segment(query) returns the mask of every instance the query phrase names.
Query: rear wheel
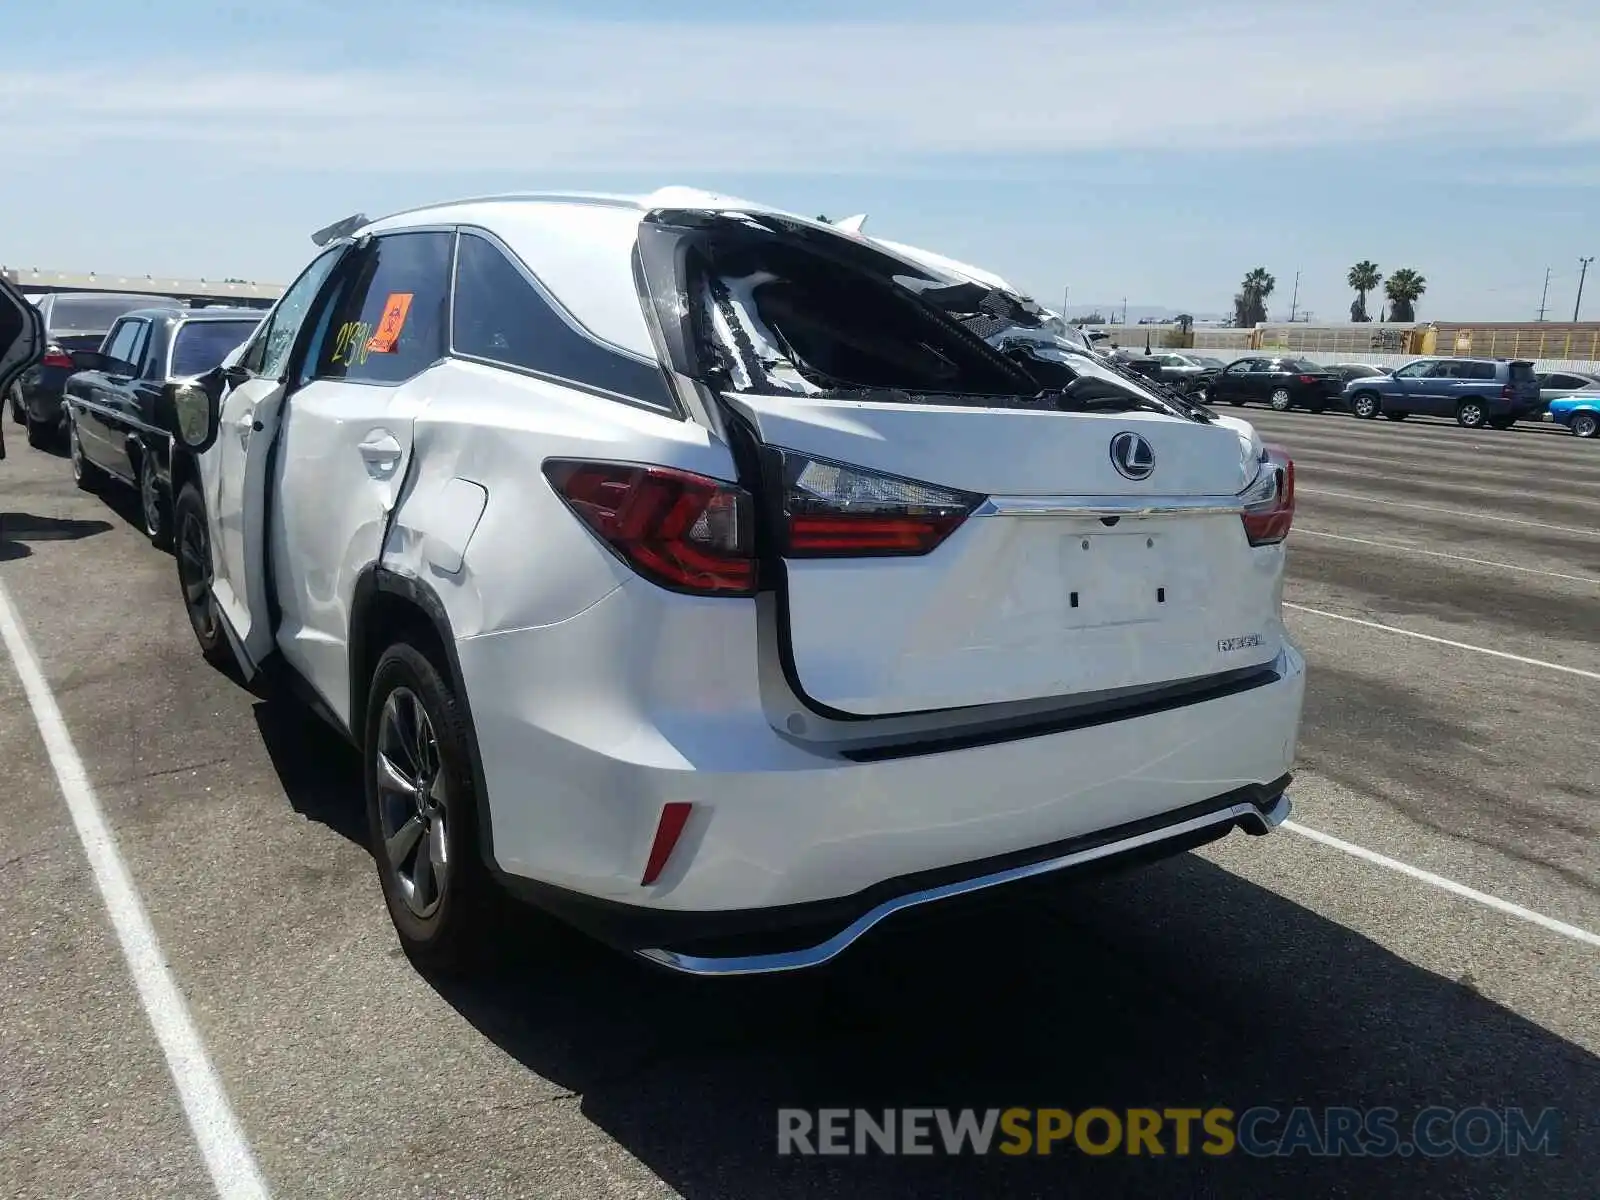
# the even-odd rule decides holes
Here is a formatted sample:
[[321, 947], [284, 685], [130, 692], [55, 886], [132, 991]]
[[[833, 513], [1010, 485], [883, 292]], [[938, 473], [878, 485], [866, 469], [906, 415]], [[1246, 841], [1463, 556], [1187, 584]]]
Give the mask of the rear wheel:
[[364, 740], [369, 837], [388, 910], [405, 953], [421, 967], [456, 972], [470, 965], [479, 948], [492, 887], [477, 846], [476, 802], [464, 713], [439, 667], [416, 646], [403, 642], [390, 646], [378, 661], [370, 688]]
[[1380, 403], [1378, 395], [1372, 392], [1361, 392], [1354, 397], [1352, 403], [1352, 412], [1355, 417], [1361, 419], [1374, 419], [1380, 411]]
[[1487, 422], [1486, 412], [1480, 402], [1469, 400], [1459, 404], [1456, 413], [1456, 420], [1463, 428], [1476, 429], [1484, 427]]
[[179, 491], [174, 508], [177, 568], [183, 599], [192, 627], [205, 659], [219, 670], [232, 674], [237, 671], [237, 664], [222, 624], [221, 616], [211, 590], [213, 573], [207, 521], [203, 502], [196, 484], [186, 483]]
[[141, 519], [144, 531], [156, 548], [164, 550], [171, 548], [173, 543], [173, 518], [168, 496], [160, 481], [151, 453], [147, 449], [138, 455], [136, 466]]
[[26, 434], [29, 445], [36, 449], [46, 450], [51, 449], [55, 428], [52, 424], [39, 422], [34, 419], [31, 413], [24, 412], [24, 423], [26, 427]]
[[1583, 438], [1595, 438], [1600, 431], [1600, 417], [1591, 412], [1584, 411], [1574, 414], [1569, 425], [1571, 432], [1576, 436]]
[[1274, 390], [1269, 397], [1269, 407], [1278, 412], [1287, 412], [1292, 406], [1292, 397], [1287, 389], [1280, 388]]
[[84, 457], [76, 421], [69, 417], [68, 436], [68, 450], [74, 481], [80, 489], [91, 492], [97, 492], [106, 480], [104, 472]]

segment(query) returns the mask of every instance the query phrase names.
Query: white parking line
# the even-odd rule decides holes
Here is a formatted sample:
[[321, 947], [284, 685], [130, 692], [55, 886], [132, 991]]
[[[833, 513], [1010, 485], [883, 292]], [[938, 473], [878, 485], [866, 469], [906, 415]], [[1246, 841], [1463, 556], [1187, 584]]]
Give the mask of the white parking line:
[[1295, 526], [1294, 534], [1320, 537], [1368, 546], [1405, 551], [1409, 553], [1441, 558], [1456, 561], [1590, 584], [1600, 584], [1600, 578], [1574, 575], [1517, 565], [1495, 560], [1486, 560], [1444, 552], [1428, 550], [1402, 543], [1365, 539]]
[[1374, 511], [1389, 508], [1404, 508], [1441, 513], [1463, 518], [1493, 521], [1599, 538], [1600, 528], [1575, 527], [1412, 502], [1397, 501], [1368, 495], [1301, 486], [1297, 480], [1295, 490], [1297, 495], [1304, 494], [1319, 495], [1357, 501]]
[[1427, 883], [1438, 888], [1590, 946], [1600, 947], [1600, 935], [1461, 884], [1447, 878], [1388, 857], [1293, 821], [1286, 821], [1279, 827], [1360, 859]]
[[1465, 643], [1285, 601], [1282, 606], [1297, 611], [1465, 650], [1537, 667], [1574, 675], [1600, 682], [1600, 673]]
[[218, 1195], [225, 1200], [266, 1200], [269, 1192], [168, 966], [58, 706], [8, 593], [0, 584], [0, 635], [14, 664], [148, 1020], [163, 1051], [187, 1117]]

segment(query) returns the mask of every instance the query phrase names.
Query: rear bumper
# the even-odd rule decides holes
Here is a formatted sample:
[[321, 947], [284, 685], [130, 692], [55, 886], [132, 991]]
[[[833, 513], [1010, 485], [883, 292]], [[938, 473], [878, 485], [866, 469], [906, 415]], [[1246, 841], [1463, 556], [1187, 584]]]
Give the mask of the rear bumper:
[[699, 914], [639, 910], [538, 888], [523, 891], [524, 897], [616, 947], [629, 949], [658, 966], [691, 975], [726, 976], [784, 972], [821, 966], [846, 951], [882, 922], [932, 904], [943, 910], [999, 892], [1020, 903], [1025, 886], [1066, 875], [1144, 864], [1191, 850], [1239, 830], [1258, 837], [1270, 833], [1292, 812], [1287, 776], [1268, 784], [1242, 788], [1162, 816], [1014, 854], [889, 880], [847, 898], [779, 908]]
[[37, 367], [25, 374], [18, 385], [27, 416], [33, 423], [46, 425], [55, 424], [64, 425], [66, 420], [64, 389], [69, 372], [62, 368]]
[[[1272, 811], [1294, 758], [1304, 690], [1304, 659], [1289, 641], [1259, 684], [1189, 703], [985, 744], [933, 745], [926, 752], [859, 761], [781, 736], [762, 700], [754, 603], [675, 596], [632, 581], [587, 610], [556, 625], [460, 639], [456, 646], [481, 754], [490, 863], [507, 889], [624, 949], [673, 951], [694, 959], [698, 943], [804, 927], [803, 950], [832, 940], [889, 900], [1060, 858], [1046, 873], [1135, 852], [1175, 852]], [[689, 802], [692, 813], [658, 880], [640, 883], [665, 803]]]

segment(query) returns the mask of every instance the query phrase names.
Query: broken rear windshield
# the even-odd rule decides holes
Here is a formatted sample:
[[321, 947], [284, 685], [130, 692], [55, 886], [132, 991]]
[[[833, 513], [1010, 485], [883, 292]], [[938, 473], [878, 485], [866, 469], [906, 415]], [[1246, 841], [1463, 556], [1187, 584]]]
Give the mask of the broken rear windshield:
[[[1098, 367], [1076, 344], [1046, 329], [1037, 306], [984, 285], [938, 276], [859, 239], [766, 215], [689, 213], [656, 213], [640, 227], [641, 284], [651, 297], [673, 369], [719, 390], [759, 394], [889, 398], [896, 393], [952, 403], [1033, 407], [1156, 407], [1171, 413], [1173, 407]], [[1077, 387], [1077, 402], [1063, 402], [1064, 391]]]

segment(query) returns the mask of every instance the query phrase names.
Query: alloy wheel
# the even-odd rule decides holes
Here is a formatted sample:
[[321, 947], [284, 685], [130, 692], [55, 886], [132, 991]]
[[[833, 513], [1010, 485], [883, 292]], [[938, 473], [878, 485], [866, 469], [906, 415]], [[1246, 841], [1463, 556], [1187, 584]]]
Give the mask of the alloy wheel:
[[1600, 417], [1588, 412], [1580, 412], [1573, 417], [1570, 428], [1576, 436], [1586, 438], [1594, 438], [1600, 431]]
[[386, 698], [380, 720], [376, 754], [379, 819], [385, 862], [409, 911], [423, 920], [437, 913], [448, 888], [451, 866], [448, 853], [448, 787], [433, 723], [415, 692], [398, 686]]
[[1472, 403], [1463, 404], [1459, 412], [1459, 423], [1470, 428], [1476, 428], [1484, 423], [1483, 411], [1480, 406]]
[[84, 478], [84, 463], [78, 430], [75, 421], [69, 422], [68, 443], [69, 457], [72, 471], [75, 482], [82, 483]]
[[1291, 405], [1291, 398], [1289, 392], [1285, 389], [1277, 389], [1271, 395], [1269, 404], [1272, 409], [1280, 412], [1287, 411]]
[[163, 518], [161, 497], [155, 470], [146, 456], [140, 460], [139, 475], [139, 490], [142, 514], [146, 533], [154, 538], [160, 532]]
[[203, 617], [209, 627], [210, 612], [206, 602], [211, 579], [211, 563], [204, 525], [198, 513], [185, 510], [183, 516], [178, 536], [177, 554], [181, 585], [185, 603], [192, 617], [198, 621]]

